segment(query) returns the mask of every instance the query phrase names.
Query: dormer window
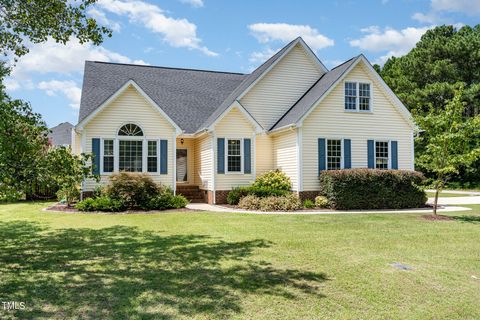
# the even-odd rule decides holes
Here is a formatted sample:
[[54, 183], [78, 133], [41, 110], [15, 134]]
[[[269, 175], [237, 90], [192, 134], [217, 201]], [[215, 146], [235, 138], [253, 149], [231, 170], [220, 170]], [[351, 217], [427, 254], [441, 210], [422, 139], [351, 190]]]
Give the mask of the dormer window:
[[345, 82], [345, 111], [371, 111], [371, 87], [370, 83], [354, 82]]

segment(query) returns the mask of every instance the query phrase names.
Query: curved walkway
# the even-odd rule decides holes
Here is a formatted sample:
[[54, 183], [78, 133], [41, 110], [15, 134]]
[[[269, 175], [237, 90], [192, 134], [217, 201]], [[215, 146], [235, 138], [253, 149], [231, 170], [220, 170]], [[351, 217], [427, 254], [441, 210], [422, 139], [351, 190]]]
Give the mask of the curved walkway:
[[[297, 215], [302, 214], [309, 215], [324, 214], [322, 215], [337, 214], [374, 214], [397, 213], [433, 213], [432, 208], [412, 209], [390, 210], [354, 210], [348, 211], [332, 210], [292, 211], [285, 212], [281, 211], [270, 212], [258, 211], [252, 211], [221, 206], [219, 205], [213, 205], [202, 203], [191, 203], [186, 207], [193, 210], [209, 211], [213, 212], [259, 214], [292, 214]], [[470, 208], [453, 206], [444, 206], [436, 211], [440, 213], [449, 212], [455, 212], [472, 210]]]
[[[480, 192], [472, 191], [467, 191], [447, 190], [443, 190], [440, 196], [438, 200], [438, 204], [443, 205], [453, 205], [480, 204]], [[442, 193], [451, 194], [465, 195], [466, 196], [452, 197], [441, 197]], [[428, 199], [427, 203], [431, 204], [434, 202], [434, 198], [432, 197]], [[428, 192], [435, 192], [435, 190], [425, 190]]]

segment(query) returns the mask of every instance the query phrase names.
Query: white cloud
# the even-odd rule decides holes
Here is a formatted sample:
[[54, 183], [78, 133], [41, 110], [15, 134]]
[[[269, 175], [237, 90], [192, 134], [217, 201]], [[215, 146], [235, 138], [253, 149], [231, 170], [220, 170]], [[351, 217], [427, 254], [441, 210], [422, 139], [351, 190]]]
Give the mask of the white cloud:
[[33, 73], [38, 73], [43, 74], [50, 73], [69, 74], [83, 71], [85, 60], [90, 60], [111, 62], [142, 64], [147, 64], [142, 60], [133, 60], [128, 57], [107, 49], [101, 46], [95, 46], [90, 43], [81, 44], [75, 39], [64, 45], [51, 39], [44, 43], [31, 45], [30, 52], [26, 55], [20, 58], [13, 70], [12, 75], [15, 78], [27, 78]]
[[386, 28], [382, 31], [379, 27], [375, 26], [369, 27], [361, 30], [365, 35], [358, 39], [350, 40], [350, 46], [357, 47], [363, 50], [374, 52], [383, 52], [388, 51], [385, 55], [380, 57], [378, 63], [382, 63], [392, 56], [402, 56], [412, 49], [426, 31], [432, 27], [425, 27], [419, 28], [409, 27], [401, 30], [397, 30], [390, 28]]
[[436, 11], [459, 12], [469, 15], [476, 15], [480, 14], [480, 1], [476, 0], [431, 0], [431, 5], [432, 9]]
[[203, 0], [180, 0], [180, 2], [191, 5], [191, 6], [196, 8], [203, 7], [204, 5]]
[[198, 50], [208, 56], [217, 56], [218, 54], [201, 45], [201, 40], [196, 33], [196, 25], [190, 22], [186, 19], [177, 19], [166, 16], [165, 12], [158, 6], [141, 1], [107, 0], [101, 0], [97, 3], [102, 9], [121, 16], [127, 16], [131, 22], [138, 23], [151, 31], [162, 35], [164, 40], [172, 47], [181, 47]]
[[10, 91], [14, 91], [20, 89], [20, 83], [16, 80], [11, 78], [7, 78], [3, 81], [5, 86], [6, 90]]
[[284, 43], [288, 42], [299, 36], [301, 36], [312, 49], [317, 50], [334, 45], [334, 40], [330, 39], [324, 35], [320, 34], [318, 30], [307, 25], [295, 25], [283, 23], [256, 23], [248, 26], [257, 40], [261, 43], [267, 43], [275, 41], [280, 41]]
[[88, 10], [88, 14], [95, 19], [98, 23], [107, 27], [111, 29], [111, 30], [115, 32], [119, 32], [121, 29], [121, 27], [119, 23], [111, 20], [107, 18], [106, 14], [102, 11], [97, 9], [98, 8], [92, 8]]
[[476, 16], [480, 15], [480, 1], [476, 0], [431, 0], [430, 4], [430, 8], [429, 12], [425, 13], [417, 12], [412, 15], [412, 19], [413, 19], [422, 23], [433, 24], [450, 24], [452, 23], [451, 19], [444, 13], [450, 13], [455, 12], [465, 14], [471, 16]]
[[263, 50], [264, 51], [259, 51], [253, 52], [250, 54], [249, 61], [256, 64], [265, 62], [265, 61], [271, 57], [277, 52], [280, 50], [274, 50], [268, 47]]
[[52, 80], [48, 81], [43, 81], [38, 84], [38, 88], [44, 90], [48, 96], [55, 96], [60, 93], [67, 98], [70, 102], [70, 107], [76, 110], [79, 109], [81, 96], [81, 90], [74, 81], [69, 80], [65, 81]]

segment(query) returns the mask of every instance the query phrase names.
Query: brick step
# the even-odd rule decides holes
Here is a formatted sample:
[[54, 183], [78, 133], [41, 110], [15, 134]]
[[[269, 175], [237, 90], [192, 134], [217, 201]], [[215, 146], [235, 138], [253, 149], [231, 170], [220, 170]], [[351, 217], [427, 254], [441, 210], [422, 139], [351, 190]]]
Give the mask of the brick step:
[[185, 185], [187, 186], [181, 185], [183, 186], [177, 186], [177, 191], [176, 189], [177, 194], [180, 194], [186, 197], [190, 202], [195, 203], [202, 203], [204, 202], [204, 198], [203, 191], [200, 190], [198, 186], [193, 186]]

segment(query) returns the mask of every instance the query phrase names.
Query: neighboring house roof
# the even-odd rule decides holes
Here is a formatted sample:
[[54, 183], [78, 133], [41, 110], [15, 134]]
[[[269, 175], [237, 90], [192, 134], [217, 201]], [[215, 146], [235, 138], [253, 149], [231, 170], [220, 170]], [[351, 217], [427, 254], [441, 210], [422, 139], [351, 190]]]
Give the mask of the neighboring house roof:
[[226, 98], [247, 76], [239, 73], [220, 72], [212, 71], [122, 64], [86, 61], [79, 117], [79, 123], [98, 108], [128, 82], [132, 80], [183, 130], [187, 133], [194, 133], [221, 104]]
[[357, 56], [350, 59], [334, 68], [321, 76], [319, 80], [315, 83], [312, 86], [284, 115], [270, 130], [275, 130], [298, 122], [305, 113], [313, 106], [315, 102], [319, 100], [354, 63], [361, 56]]
[[51, 131], [48, 135], [48, 137], [51, 142], [54, 146], [71, 145], [72, 133], [71, 131], [74, 126], [70, 123], [69, 122], [65, 122], [49, 129]]

